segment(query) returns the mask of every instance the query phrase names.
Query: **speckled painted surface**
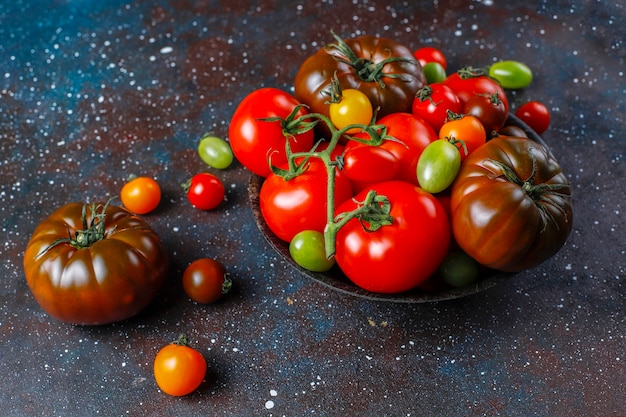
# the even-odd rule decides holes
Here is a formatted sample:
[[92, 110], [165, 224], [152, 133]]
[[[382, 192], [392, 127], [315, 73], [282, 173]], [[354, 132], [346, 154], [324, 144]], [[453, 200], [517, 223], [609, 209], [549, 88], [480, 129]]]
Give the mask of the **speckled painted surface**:
[[[3, 241], [0, 245], [0, 356], [3, 366], [0, 382], [0, 402], [5, 416], [525, 416], [626, 416], [626, 207], [624, 31], [626, 12], [622, 3], [577, 0], [573, 3], [536, 1], [516, 2], [451, 0], [398, 2], [332, 1], [185, 1], [3, 0], [0, 5], [0, 216]], [[446, 50], [452, 68], [510, 58], [528, 63], [536, 74], [532, 86], [511, 96], [513, 105], [529, 99], [544, 100], [553, 111], [553, 123], [544, 137], [573, 182], [576, 219], [570, 240], [554, 259], [480, 294], [458, 300], [420, 305], [374, 302], [337, 293], [301, 275], [273, 253], [255, 225], [247, 200], [248, 173], [238, 164], [219, 174], [227, 186], [227, 200], [216, 212], [199, 212], [188, 205], [178, 184], [204, 168], [194, 149], [199, 136], [210, 130], [225, 137], [229, 118], [240, 98], [257, 87], [272, 86], [288, 89], [300, 61], [329, 40], [330, 28], [342, 35], [373, 34], [396, 38], [412, 48], [429, 43]], [[70, 201], [92, 201], [116, 194], [130, 173], [155, 176], [165, 191], [160, 209], [145, 217], [165, 241], [173, 262], [167, 284], [155, 302], [140, 315], [122, 323], [100, 327], [74, 327], [49, 318], [34, 301], [23, 276], [22, 254], [33, 227], [56, 207]], [[207, 381], [191, 396], [176, 399], [160, 393], [152, 377], [152, 361], [159, 347], [184, 331], [206, 358], [210, 369]], [[217, 305], [200, 307], [187, 299], [179, 284], [182, 269], [200, 255], [222, 259], [236, 284], [233, 294]]]

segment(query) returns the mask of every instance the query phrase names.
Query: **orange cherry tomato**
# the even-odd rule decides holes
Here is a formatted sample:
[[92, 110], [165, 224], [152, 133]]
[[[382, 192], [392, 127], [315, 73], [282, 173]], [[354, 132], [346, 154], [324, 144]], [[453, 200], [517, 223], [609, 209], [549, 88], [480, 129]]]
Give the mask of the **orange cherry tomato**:
[[161, 197], [161, 190], [159, 185], [154, 179], [146, 177], [137, 177], [125, 183], [120, 193], [120, 197], [123, 204], [128, 210], [137, 214], [146, 214], [154, 210], [159, 204]]
[[486, 142], [486, 131], [481, 121], [477, 117], [469, 115], [465, 115], [460, 118], [451, 120], [445, 123], [441, 128], [439, 132], [439, 138], [449, 140], [459, 148], [462, 161], [475, 150]]
[[205, 378], [207, 369], [206, 361], [202, 354], [188, 345], [188, 339], [182, 334], [176, 341], [169, 344], [160, 349], [155, 358], [153, 367], [155, 380], [160, 389], [167, 394], [174, 396], [182, 396], [190, 394], [197, 389]]

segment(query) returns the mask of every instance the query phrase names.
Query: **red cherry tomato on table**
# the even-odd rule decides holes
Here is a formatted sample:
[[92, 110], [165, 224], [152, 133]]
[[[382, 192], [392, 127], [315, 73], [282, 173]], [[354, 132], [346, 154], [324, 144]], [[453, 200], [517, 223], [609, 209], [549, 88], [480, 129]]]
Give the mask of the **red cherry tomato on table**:
[[530, 101], [519, 107], [516, 112], [516, 116], [530, 127], [538, 134], [542, 134], [548, 129], [550, 122], [550, 113], [547, 107], [542, 103], [538, 101]]
[[422, 67], [429, 63], [437, 63], [441, 65], [445, 71], [447, 68], [447, 60], [444, 53], [440, 49], [433, 47], [421, 47], [414, 52], [414, 56], [420, 63]]
[[206, 361], [200, 352], [190, 347], [186, 337], [181, 336], [178, 340], [161, 348], [155, 358], [153, 366], [155, 379], [160, 389], [167, 394], [174, 396], [182, 396], [190, 394], [197, 389], [205, 378], [207, 369]]
[[120, 193], [120, 198], [124, 206], [133, 213], [140, 214], [146, 214], [157, 208], [161, 198], [161, 190], [159, 185], [154, 179], [147, 177], [137, 177], [124, 184]]
[[[358, 218], [351, 219], [337, 232], [335, 260], [349, 279], [365, 290], [381, 293], [398, 293], [414, 288], [434, 273], [448, 252], [451, 239], [449, 220], [444, 208], [433, 195], [412, 184], [402, 181], [390, 181], [377, 184], [371, 187], [379, 195], [386, 196], [390, 203], [392, 224], [383, 226], [374, 231], [366, 230]], [[346, 201], [337, 210], [338, 214], [353, 210], [357, 207], [359, 201], [363, 201], [369, 190], [364, 190], [352, 199]]]
[[[242, 100], [233, 114], [229, 128], [229, 142], [236, 158], [248, 169], [258, 175], [265, 177], [271, 173], [268, 161], [270, 157], [272, 165], [279, 166], [286, 162], [285, 147], [286, 138], [283, 131], [287, 127], [278, 121], [266, 121], [262, 119], [276, 117], [285, 118], [301, 103], [291, 95], [281, 90], [274, 88], [262, 88], [252, 92]], [[290, 136], [289, 143], [293, 152], [302, 152], [309, 151], [313, 145], [314, 137], [313, 129]], [[301, 108], [297, 115], [303, 115], [307, 113], [305, 109]]]
[[194, 261], [185, 269], [182, 280], [183, 287], [188, 296], [193, 300], [202, 304], [209, 304], [217, 301], [224, 295], [229, 292], [232, 285], [231, 280], [227, 278], [226, 270], [223, 264], [216, 260], [208, 258], [201, 258]]
[[201, 173], [193, 176], [184, 186], [186, 190], [188, 199], [193, 206], [201, 210], [210, 210], [215, 208], [224, 200], [225, 192], [223, 184], [219, 178], [209, 173]]

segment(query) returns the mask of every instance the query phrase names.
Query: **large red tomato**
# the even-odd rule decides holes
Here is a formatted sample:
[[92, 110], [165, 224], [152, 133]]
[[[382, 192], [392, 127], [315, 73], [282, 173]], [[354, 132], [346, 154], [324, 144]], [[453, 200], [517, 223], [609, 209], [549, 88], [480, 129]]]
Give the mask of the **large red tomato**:
[[[348, 278], [358, 286], [368, 291], [380, 293], [398, 293], [412, 289], [428, 278], [438, 267], [446, 255], [450, 245], [451, 235], [448, 217], [444, 208], [435, 197], [412, 184], [402, 181], [390, 181], [377, 184], [371, 187], [379, 195], [386, 196], [390, 203], [392, 223], [373, 231], [364, 229], [363, 219], [353, 218], [340, 228], [336, 236], [336, 261]], [[347, 200], [337, 210], [338, 214], [353, 211], [364, 198], [369, 190], [364, 190], [353, 199]]]
[[[328, 186], [326, 168], [323, 162], [316, 158], [311, 158], [308, 162], [308, 167], [303, 173], [288, 180], [279, 175], [272, 173], [266, 178], [261, 187], [259, 195], [259, 202], [261, 213], [267, 225], [274, 234], [288, 243], [299, 232], [305, 230], [312, 230], [323, 232], [328, 219], [327, 212], [327, 190]], [[335, 190], [334, 201], [335, 207], [352, 196], [352, 189], [349, 179], [340, 171], [335, 169]]]
[[536, 266], [555, 254], [564, 244], [572, 228], [573, 216], [570, 185], [560, 166], [550, 153], [540, 144], [529, 139], [501, 136], [489, 141], [471, 154], [464, 162], [452, 188], [451, 205], [453, 231], [456, 240], [462, 249], [480, 263], [491, 268], [509, 272], [515, 272]]
[[337, 42], [328, 44], [305, 60], [297, 72], [295, 80], [295, 97], [310, 107], [311, 111], [328, 115], [328, 96], [323, 92], [330, 91], [332, 78], [336, 75], [342, 89], [357, 89], [366, 94], [380, 117], [397, 112], [410, 112], [413, 100], [418, 89], [424, 85], [425, 79], [421, 66], [410, 49], [390, 39], [371, 36], [362, 36], [343, 40], [335, 36]]
[[[292, 152], [305, 152], [310, 150], [314, 141], [314, 131], [298, 132], [299, 125], [291, 125], [288, 120], [284, 122], [262, 120], [269, 118], [277, 118], [286, 119], [300, 103], [291, 95], [276, 88], [262, 88], [252, 92], [241, 101], [233, 114], [229, 127], [229, 141], [233, 152], [238, 161], [248, 169], [257, 175], [265, 177], [271, 172], [268, 160], [271, 156], [271, 164], [278, 167], [286, 162], [285, 144], [287, 135]], [[303, 116], [308, 112], [302, 107], [295, 116]]]
[[24, 267], [27, 282], [36, 300], [47, 313], [60, 320], [71, 323], [87, 325], [106, 324], [126, 319], [138, 313], [152, 301], [166, 276], [168, 267], [167, 254], [157, 234], [140, 218], [122, 208], [102, 203], [88, 206], [80, 203], [70, 203], [58, 209], [39, 224], [32, 234], [24, 255]]

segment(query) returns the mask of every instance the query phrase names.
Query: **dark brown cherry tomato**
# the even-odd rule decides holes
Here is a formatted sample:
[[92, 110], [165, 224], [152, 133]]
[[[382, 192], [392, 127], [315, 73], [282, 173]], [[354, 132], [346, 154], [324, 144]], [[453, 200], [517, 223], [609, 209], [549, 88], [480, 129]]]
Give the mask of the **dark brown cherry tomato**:
[[105, 324], [120, 321], [135, 315], [152, 301], [164, 280], [168, 269], [167, 254], [157, 234], [140, 218], [123, 208], [103, 203], [88, 205], [80, 203], [70, 203], [58, 209], [39, 224], [32, 234], [24, 255], [24, 267], [27, 282], [36, 300], [47, 313], [60, 320], [74, 324], [89, 325]]
[[191, 299], [202, 304], [209, 304], [217, 301], [230, 291], [233, 282], [228, 277], [224, 265], [220, 262], [216, 260], [208, 258], [201, 258], [192, 262], [184, 271], [182, 281], [184, 290]]
[[491, 137], [503, 127], [507, 119], [508, 114], [503, 101], [497, 92], [493, 94], [483, 94], [475, 95], [466, 102], [463, 108], [463, 114], [475, 116], [484, 126], [487, 138]]
[[541, 144], [526, 138], [500, 136], [491, 140], [473, 152], [464, 162], [452, 188], [451, 200], [452, 226], [455, 239], [462, 249], [481, 264], [491, 268], [508, 272], [516, 272], [536, 266], [553, 256], [563, 246], [571, 231], [573, 218], [570, 184], [556, 160]]
[[374, 36], [362, 36], [343, 40], [335, 35], [336, 42], [327, 45], [306, 59], [297, 72], [295, 79], [295, 97], [310, 107], [310, 111], [328, 115], [329, 111], [328, 96], [325, 92], [330, 91], [332, 80], [335, 74], [342, 89], [357, 89], [367, 95], [379, 117], [398, 112], [410, 112], [414, 96], [419, 88], [424, 85], [425, 79], [422, 69], [411, 50], [393, 40]]

